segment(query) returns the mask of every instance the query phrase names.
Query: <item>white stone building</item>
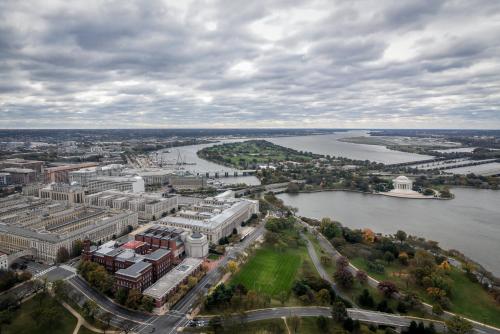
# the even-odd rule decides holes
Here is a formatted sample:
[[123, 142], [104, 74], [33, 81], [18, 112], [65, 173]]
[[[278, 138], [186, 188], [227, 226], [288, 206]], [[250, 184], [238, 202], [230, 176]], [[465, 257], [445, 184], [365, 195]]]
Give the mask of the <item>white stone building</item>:
[[202, 200], [181, 210], [174, 216], [169, 216], [160, 220], [160, 223], [170, 226], [186, 229], [205, 234], [207, 236], [209, 243], [217, 243], [220, 238], [230, 235], [236, 227], [238, 231], [241, 227], [241, 223], [251, 218], [252, 214], [257, 214], [259, 211], [259, 205], [258, 201], [246, 199], [240, 199], [234, 198], [234, 193], [229, 191], [214, 197], [209, 197]]
[[408, 192], [410, 193], [414, 191], [412, 189], [413, 183], [410, 179], [405, 176], [398, 176], [397, 178], [393, 179], [393, 181], [394, 191], [399, 192]]
[[206, 236], [198, 232], [194, 232], [186, 237], [185, 246], [185, 251], [187, 256], [197, 258], [202, 258], [207, 256], [209, 251], [209, 246], [208, 241]]
[[178, 209], [178, 196], [164, 197], [151, 195], [144, 193], [132, 193], [110, 190], [108, 191], [101, 192], [94, 194], [86, 195], [85, 202], [87, 205], [112, 208], [124, 210], [129, 210], [138, 213], [139, 219], [146, 220], [156, 220], [167, 214], [173, 209]]

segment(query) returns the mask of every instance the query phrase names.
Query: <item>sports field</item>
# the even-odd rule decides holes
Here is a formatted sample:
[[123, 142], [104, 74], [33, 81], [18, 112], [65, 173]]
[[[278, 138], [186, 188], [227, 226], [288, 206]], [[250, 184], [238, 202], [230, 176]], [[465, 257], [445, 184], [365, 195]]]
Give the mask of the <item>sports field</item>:
[[266, 247], [257, 251], [252, 257], [241, 269], [234, 277], [231, 281], [232, 284], [236, 284], [241, 283], [250, 290], [262, 292], [274, 296], [283, 291], [289, 292], [290, 291], [298, 270], [302, 263], [304, 254], [301, 253], [301, 249], [288, 249], [281, 252]]

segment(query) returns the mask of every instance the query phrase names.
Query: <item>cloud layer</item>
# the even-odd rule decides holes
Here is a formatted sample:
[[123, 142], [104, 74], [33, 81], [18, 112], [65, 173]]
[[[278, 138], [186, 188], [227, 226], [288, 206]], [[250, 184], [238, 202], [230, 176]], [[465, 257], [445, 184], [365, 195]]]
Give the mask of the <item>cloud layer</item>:
[[500, 2], [487, 0], [323, 1], [132, 1], [56, 1], [48, 0], [32, 1], [2, 0], [0, 4], [0, 128], [63, 128], [216, 127], [332, 127], [459, 128], [463, 127], [500, 128]]

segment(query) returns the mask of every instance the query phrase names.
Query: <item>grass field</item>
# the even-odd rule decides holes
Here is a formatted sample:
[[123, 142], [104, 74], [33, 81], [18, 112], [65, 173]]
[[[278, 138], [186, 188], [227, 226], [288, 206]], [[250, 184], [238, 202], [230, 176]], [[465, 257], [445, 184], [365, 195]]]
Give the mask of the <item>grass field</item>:
[[[454, 267], [448, 276], [453, 280], [451, 300], [452, 304], [450, 311], [466, 317], [498, 327], [500, 327], [500, 306], [496, 304], [492, 297], [477, 283], [471, 282], [464, 273]], [[384, 274], [373, 273], [367, 270], [367, 265], [366, 260], [359, 258], [355, 258], [350, 261], [360, 269], [364, 270], [371, 276], [379, 280], [390, 280], [397, 284], [401, 290], [405, 290], [407, 284], [404, 280], [392, 274], [405, 269], [399, 265], [386, 265]], [[410, 283], [408, 287], [418, 295], [422, 301], [433, 304], [432, 300], [422, 288]]]
[[231, 284], [236, 284], [241, 283], [250, 289], [266, 293], [274, 296], [283, 291], [289, 292], [298, 271], [304, 259], [302, 252], [298, 249], [289, 249], [281, 252], [268, 248], [258, 249], [252, 257], [231, 280]]
[[30, 334], [34, 333], [41, 334], [65, 334], [72, 333], [77, 323], [77, 319], [71, 315], [68, 311], [51, 297], [45, 297], [43, 302], [47, 308], [48, 307], [55, 309], [59, 316], [58, 321], [49, 326], [42, 327], [38, 325], [33, 317], [33, 314], [37, 308], [38, 303], [34, 298], [29, 300], [22, 304], [20, 308], [15, 313], [11, 324], [3, 327], [2, 330], [2, 334]]

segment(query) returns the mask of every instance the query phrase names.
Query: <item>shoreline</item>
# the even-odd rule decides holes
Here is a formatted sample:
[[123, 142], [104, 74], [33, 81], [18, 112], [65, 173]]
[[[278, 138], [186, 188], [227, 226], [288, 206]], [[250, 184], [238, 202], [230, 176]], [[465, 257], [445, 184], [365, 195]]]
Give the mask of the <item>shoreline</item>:
[[[426, 199], [431, 200], [429, 199], [440, 200], [451, 200], [455, 197], [454, 196], [450, 198], [430, 197], [414, 197], [394, 196], [388, 195], [384, 193], [376, 192], [364, 192], [359, 190], [347, 189], [320, 189], [316, 190], [299, 190], [297, 193], [283, 192], [291, 195], [303, 193], [310, 193], [327, 192], [340, 191], [347, 192], [351, 192], [369, 195], [374, 195], [390, 197], [396, 198], [407, 199], [418, 199], [422, 200]], [[471, 187], [475, 190], [476, 188]]]

